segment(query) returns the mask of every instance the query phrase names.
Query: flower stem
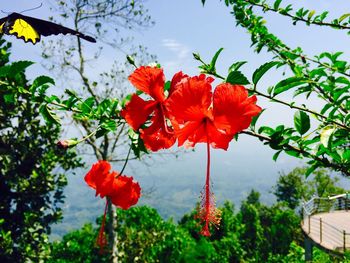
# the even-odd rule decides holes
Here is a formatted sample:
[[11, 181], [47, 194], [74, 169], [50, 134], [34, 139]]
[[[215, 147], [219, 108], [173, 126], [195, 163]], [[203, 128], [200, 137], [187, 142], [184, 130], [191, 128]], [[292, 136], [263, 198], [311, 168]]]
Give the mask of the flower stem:
[[119, 174], [119, 176], [122, 175], [125, 169], [129, 159], [132, 148], [132, 145], [130, 145], [128, 153], [125, 161], [121, 171]]
[[105, 227], [106, 217], [108, 205], [108, 199], [106, 199], [106, 203], [103, 217], [101, 225], [97, 239], [96, 243], [100, 248], [100, 249], [99, 253], [102, 254], [103, 252], [104, 247], [107, 245], [107, 241], [105, 233]]
[[211, 211], [211, 203], [210, 196], [211, 198], [210, 187], [210, 144], [208, 140], [207, 145], [207, 170], [206, 174], [205, 191], [205, 200], [204, 204], [205, 214], [204, 218], [205, 224], [201, 232], [204, 236], [210, 236], [209, 227], [210, 215]]

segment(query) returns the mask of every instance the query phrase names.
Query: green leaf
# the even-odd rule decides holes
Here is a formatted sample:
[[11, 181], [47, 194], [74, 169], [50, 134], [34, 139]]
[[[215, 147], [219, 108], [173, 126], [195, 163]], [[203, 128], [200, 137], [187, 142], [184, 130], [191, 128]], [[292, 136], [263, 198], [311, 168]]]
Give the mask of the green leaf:
[[310, 119], [308, 115], [305, 112], [301, 111], [297, 111], [294, 115], [294, 125], [297, 131], [302, 135], [306, 133], [310, 128]]
[[275, 10], [278, 10], [279, 7], [281, 2], [283, 1], [281, 0], [277, 0], [275, 1], [273, 6]]
[[106, 121], [100, 126], [104, 129], [110, 131], [115, 131], [117, 126], [115, 121], [113, 120], [108, 120], [110, 121]]
[[205, 5], [205, 1], [207, 0], [201, 0], [203, 7]]
[[282, 151], [281, 149], [280, 151], [277, 151], [273, 156], [272, 158], [275, 162], [278, 158], [278, 157]]
[[96, 138], [99, 138], [103, 136], [109, 132], [108, 130], [101, 127], [101, 128], [97, 130], [96, 135], [95, 133]]
[[320, 141], [324, 147], [328, 148], [330, 139], [332, 135], [335, 131], [336, 129], [332, 126], [326, 126], [322, 131], [320, 135]]
[[31, 93], [32, 92], [35, 92], [37, 88], [41, 86], [46, 84], [50, 84], [55, 85], [55, 83], [53, 79], [47, 76], [40, 76], [36, 78], [33, 82], [30, 88]]
[[0, 67], [0, 77], [5, 77], [9, 75], [10, 67], [11, 66], [8, 65]]
[[220, 48], [215, 54], [212, 59], [211, 63], [210, 64], [210, 69], [214, 71], [215, 71], [215, 68], [216, 62], [218, 58], [218, 57], [223, 50], [223, 48]]
[[255, 126], [257, 121], [261, 115], [264, 111], [266, 109], [262, 109], [260, 113], [256, 116], [253, 117], [251, 122], [250, 127], [253, 129], [251, 130], [255, 130]]
[[256, 85], [261, 78], [267, 71], [273, 67], [278, 64], [278, 62], [272, 61], [273, 62], [268, 62], [262, 65], [257, 69], [255, 71], [253, 74], [252, 78], [253, 84], [255, 84]]
[[230, 72], [226, 79], [226, 82], [231, 84], [235, 84], [242, 85], [250, 84], [249, 80], [239, 71], [234, 71]]
[[12, 63], [10, 67], [10, 72], [9, 72], [11, 75], [15, 75], [21, 72], [22, 72], [28, 67], [33, 64], [34, 64], [34, 62], [28, 61], [19, 61]]
[[347, 14], [343, 14], [338, 20], [340, 22], [341, 22], [345, 19], [350, 16], [350, 15], [348, 12]]
[[60, 124], [60, 120], [56, 113], [54, 112], [53, 111], [47, 104], [44, 104], [40, 106], [39, 110], [43, 117], [46, 121], [46, 122], [50, 124], [54, 123], [56, 124]]
[[307, 79], [306, 78], [298, 77], [291, 77], [281, 81], [274, 87], [273, 94], [274, 96], [281, 93], [286, 91], [294, 87], [301, 85], [305, 83]]
[[308, 176], [312, 173], [320, 166], [318, 162], [312, 162], [311, 166], [307, 169], [305, 173], [305, 177], [308, 178]]
[[3, 97], [6, 104], [12, 104], [16, 101], [15, 94], [11, 93], [9, 94], [5, 94]]
[[167, 91], [169, 91], [171, 86], [171, 81], [166, 81], [168, 82], [165, 82], [164, 86], [164, 90]]
[[311, 20], [312, 16], [315, 14], [315, 10], [311, 10], [308, 15], [308, 20]]
[[240, 67], [247, 63], [247, 61], [238, 61], [240, 62], [236, 62], [232, 64], [229, 68], [228, 73], [232, 72], [233, 71], [238, 71]]
[[329, 12], [327, 11], [323, 12], [320, 16], [320, 20], [321, 22], [327, 17]]
[[289, 155], [293, 157], [300, 158], [301, 158], [300, 155], [300, 153], [296, 151], [290, 150], [286, 150], [285, 152]]
[[90, 97], [86, 99], [81, 105], [81, 109], [83, 114], [87, 114], [90, 113], [95, 102], [95, 98], [94, 97]]

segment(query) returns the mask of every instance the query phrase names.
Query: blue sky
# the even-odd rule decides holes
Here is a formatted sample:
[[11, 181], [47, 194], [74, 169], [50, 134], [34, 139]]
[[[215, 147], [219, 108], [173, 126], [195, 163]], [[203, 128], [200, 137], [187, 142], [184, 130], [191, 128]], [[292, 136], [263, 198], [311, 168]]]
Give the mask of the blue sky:
[[[193, 52], [199, 53], [204, 60], [209, 61], [214, 53], [220, 48], [225, 48], [217, 63], [218, 70], [222, 75], [226, 74], [228, 68], [233, 62], [244, 60], [249, 62], [241, 69], [249, 78], [256, 68], [273, 57], [264, 51], [257, 55], [250, 46], [250, 37], [244, 29], [235, 27], [234, 17], [230, 13], [231, 9], [218, 0], [208, 0], [204, 8], [199, 0], [149, 0], [145, 4], [156, 24], [151, 28], [143, 30], [138, 30], [132, 33], [135, 38], [135, 43], [140, 43], [148, 47], [150, 53], [156, 54], [159, 62], [164, 68], [165, 74], [169, 79], [176, 72], [181, 70], [190, 75], [198, 74], [197, 63], [192, 57]], [[276, 163], [272, 159], [273, 151], [254, 138], [241, 135], [239, 142], [232, 142], [227, 152], [221, 150], [213, 151], [212, 169], [214, 185], [218, 187], [218, 199], [222, 201], [228, 199], [241, 200], [253, 187], [263, 189], [266, 195], [277, 177], [279, 171], [289, 171], [297, 165], [303, 165], [301, 161], [282, 154]], [[170, 158], [156, 161], [149, 167], [133, 165], [127, 171], [147, 187], [154, 186], [159, 188], [165, 185], [183, 185], [183, 192], [180, 192], [181, 198], [194, 199], [193, 204], [197, 201], [196, 197], [204, 184], [205, 168], [205, 154], [204, 147], [199, 146], [195, 152], [184, 155], [178, 159]], [[270, 29], [274, 33], [292, 48], [300, 46], [310, 55], [315, 55], [325, 51], [346, 51], [343, 57], [349, 61], [349, 36], [344, 32], [327, 28], [313, 27], [308, 27], [300, 23], [293, 27], [289, 18], [282, 18], [273, 14], [267, 14], [267, 25]], [[330, 11], [330, 17], [337, 17], [344, 13], [350, 13], [350, 7], [348, 2], [343, 0], [304, 0], [292, 1], [283, 1], [283, 6], [290, 2], [297, 7], [304, 7], [321, 12], [325, 10]], [[294, 112], [259, 98], [258, 104], [267, 109], [259, 123], [274, 126], [280, 123], [291, 124]], [[13, 54], [13, 59], [40, 61], [41, 45], [25, 44], [13, 37], [7, 37], [14, 43]], [[5, 11], [19, 11], [39, 5], [41, 1], [11, 0], [13, 1], [2, 1], [0, 8]], [[170, 193], [167, 197], [159, 190], [153, 199], [146, 199], [142, 201], [156, 206], [160, 197], [165, 202], [173, 203], [179, 200], [179, 192]], [[258, 88], [264, 90], [282, 77], [283, 69], [274, 70], [265, 76]], [[44, 6], [38, 10], [30, 11], [27, 15], [46, 18], [50, 15], [44, 0]], [[105, 53], [94, 67], [99, 68], [112, 63], [113, 54]], [[35, 75], [44, 72], [38, 62], [28, 73]], [[310, 108], [318, 108], [317, 100], [310, 100]], [[124, 54], [115, 54], [115, 58], [124, 59]], [[282, 99], [291, 100], [291, 96], [287, 94]], [[306, 103], [302, 99], [298, 103]], [[192, 189], [187, 184], [194, 185]]]

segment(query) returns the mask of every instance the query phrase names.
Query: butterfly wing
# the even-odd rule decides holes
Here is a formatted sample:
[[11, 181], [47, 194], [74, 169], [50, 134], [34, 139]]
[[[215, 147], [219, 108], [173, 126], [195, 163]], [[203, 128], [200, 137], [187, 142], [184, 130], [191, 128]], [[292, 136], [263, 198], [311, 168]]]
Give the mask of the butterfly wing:
[[57, 24], [52, 22], [39, 19], [31, 17], [21, 15], [23, 20], [27, 21], [37, 32], [40, 35], [47, 36], [52, 35], [65, 34], [63, 35], [70, 34], [77, 36], [90, 42], [96, 42], [96, 41], [93, 37], [85, 35], [79, 32], [63, 26]]
[[1, 18], [0, 21], [0, 34], [4, 34], [3, 29], [3, 27], [8, 18], [9, 17], [3, 17], [5, 18]]
[[57, 24], [52, 22], [39, 19], [31, 17], [16, 13], [13, 13], [7, 17], [5, 17], [0, 19], [0, 33], [3, 34], [14, 35], [18, 38], [22, 39], [26, 42], [31, 42], [35, 44], [40, 41], [41, 35], [44, 36], [63, 34], [72, 34], [91, 42], [97, 42], [93, 37], [85, 35], [79, 32]]
[[20, 38], [27, 42], [31, 41], [34, 45], [35, 44], [40, 41], [40, 35], [37, 31], [37, 30], [32, 27], [28, 22], [21, 18], [17, 18], [14, 22], [11, 29], [7, 32], [9, 33], [7, 34], [14, 35], [18, 38]]

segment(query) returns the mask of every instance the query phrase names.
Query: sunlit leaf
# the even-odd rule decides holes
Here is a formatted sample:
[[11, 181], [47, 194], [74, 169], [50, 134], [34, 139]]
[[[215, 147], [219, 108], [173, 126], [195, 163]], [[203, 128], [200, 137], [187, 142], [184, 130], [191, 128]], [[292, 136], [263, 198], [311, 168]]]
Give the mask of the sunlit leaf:
[[297, 111], [294, 115], [294, 125], [297, 131], [302, 135], [306, 133], [310, 128], [310, 119], [308, 115], [305, 112], [301, 111]]
[[273, 62], [268, 62], [262, 65], [257, 69], [255, 71], [253, 74], [252, 78], [253, 84], [257, 84], [258, 82], [261, 78], [267, 71], [273, 67], [278, 64], [278, 62], [272, 61]]
[[210, 68], [211, 70], [215, 70], [216, 60], [217, 62], [218, 57], [223, 50], [223, 48], [220, 48], [215, 54], [212, 59], [211, 63], [210, 64]]
[[327, 148], [329, 144], [329, 141], [332, 135], [335, 131], [336, 129], [332, 126], [329, 126], [325, 127], [322, 131], [320, 135], [320, 142], [321, 142], [323, 146]]
[[241, 85], [245, 85], [250, 84], [249, 80], [239, 71], [234, 71], [230, 72], [226, 79], [227, 84], [228, 83]]
[[294, 87], [296, 87], [305, 83], [306, 81], [306, 79], [301, 77], [291, 77], [281, 81], [275, 86], [273, 91], [273, 95], [276, 95], [286, 91]]
[[39, 110], [46, 122], [50, 124], [57, 123], [55, 124], [60, 124], [60, 119], [56, 113], [51, 109], [51, 107], [46, 104], [42, 104], [44, 105], [41, 105]]

